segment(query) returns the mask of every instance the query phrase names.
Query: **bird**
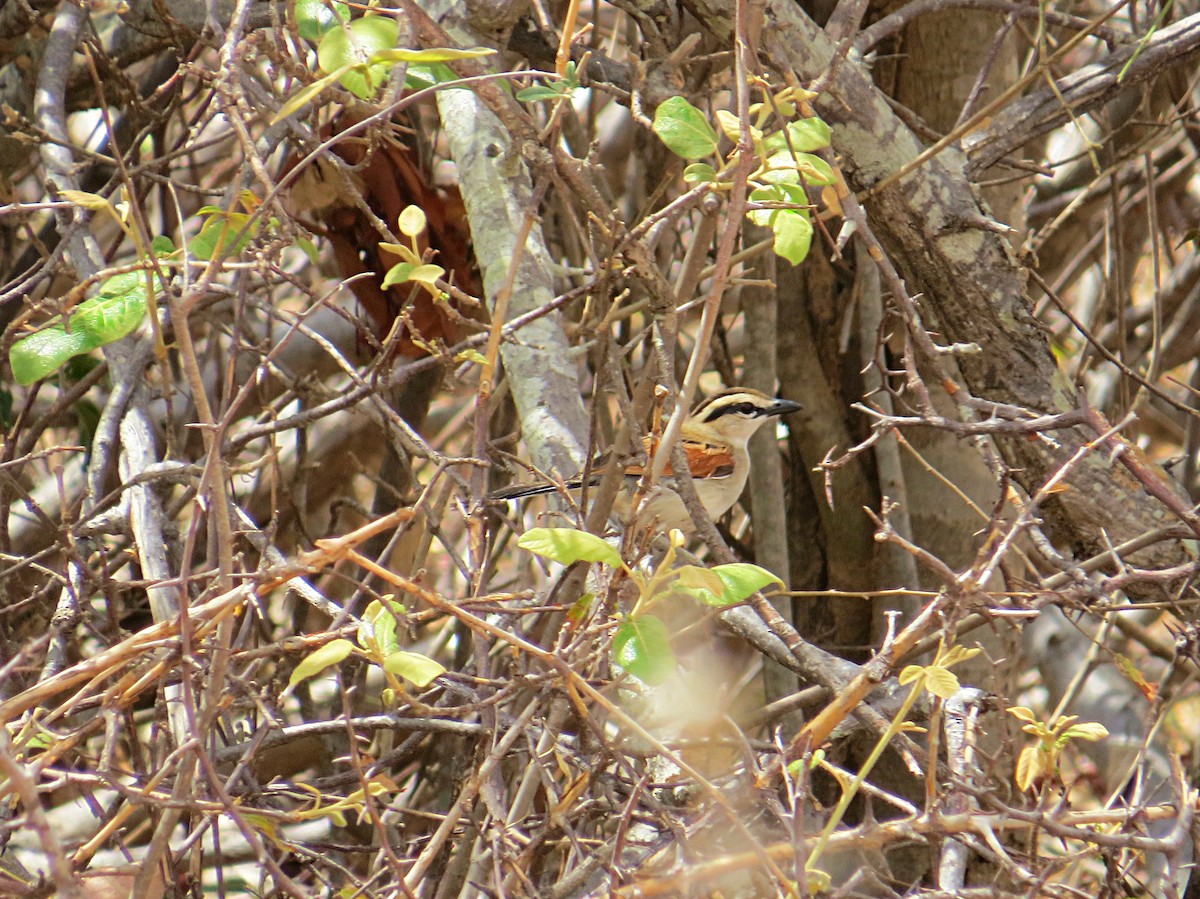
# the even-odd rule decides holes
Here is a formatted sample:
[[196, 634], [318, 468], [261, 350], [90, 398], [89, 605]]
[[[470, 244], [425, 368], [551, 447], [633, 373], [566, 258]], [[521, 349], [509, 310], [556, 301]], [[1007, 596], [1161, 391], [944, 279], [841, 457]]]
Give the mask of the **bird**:
[[[801, 404], [789, 400], [771, 397], [754, 389], [739, 387], [722, 391], [699, 403], [682, 425], [679, 439], [687, 460], [698, 498], [711, 519], [716, 520], [731, 508], [740, 496], [747, 481], [750, 465], [747, 443], [763, 424], [801, 410]], [[667, 531], [675, 529], [691, 534], [695, 528], [691, 517], [676, 489], [669, 462], [661, 479], [639, 505], [636, 518], [638, 525], [648, 525]], [[658, 437], [648, 436], [643, 439], [646, 463], [635, 461], [626, 464], [624, 472], [626, 484], [614, 505], [615, 513], [629, 524], [630, 505], [648, 465], [658, 447]], [[578, 476], [561, 484], [549, 483], [511, 486], [493, 492], [489, 498], [500, 501], [554, 493], [564, 488], [577, 491], [584, 486], [584, 477]], [[591, 465], [588, 486], [594, 486], [600, 482], [608, 458], [602, 456]]]

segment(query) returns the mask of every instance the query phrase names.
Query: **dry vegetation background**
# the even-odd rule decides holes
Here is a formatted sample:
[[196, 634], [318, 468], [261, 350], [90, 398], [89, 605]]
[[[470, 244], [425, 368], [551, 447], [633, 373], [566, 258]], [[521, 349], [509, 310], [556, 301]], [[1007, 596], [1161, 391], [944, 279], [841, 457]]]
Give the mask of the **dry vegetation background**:
[[[8, 2], [0, 7], [0, 285], [0, 896], [774, 896], [1190, 896], [1199, 726], [1195, 540], [1200, 536], [1200, 292], [1197, 79], [1200, 15], [1193, 2], [753, 0], [385, 2], [342, 10], [378, 20], [399, 48], [496, 48], [434, 70], [454, 85], [416, 94], [416, 57], [387, 61], [357, 97], [343, 78], [301, 95], [334, 67], [297, 28], [296, 2]], [[566, 503], [488, 504], [495, 487], [574, 473], [599, 449], [630, 451], [645, 428], [667, 427], [701, 395], [737, 383], [803, 403], [780, 431], [756, 437], [752, 483], [736, 511], [688, 545], [705, 565], [752, 560], [787, 583], [722, 611], [677, 594], [653, 596], [668, 641], [641, 647], [650, 685], [616, 665], [612, 644], [663, 558], [662, 543], [624, 541], [627, 566], [547, 564], [516, 544], [537, 524], [605, 532], [613, 478], [579, 511]], [[771, 253], [770, 203], [747, 220], [757, 108], [771, 121], [817, 115], [831, 126], [835, 185], [811, 186], [812, 252], [798, 267]], [[88, 330], [55, 318], [98, 295], [137, 306], [132, 332], [21, 378], [21, 342], [47, 327], [64, 342]], [[728, 110], [720, 183], [693, 179], [649, 127], [662, 102], [686, 96], [713, 125]], [[405, 245], [443, 276], [387, 286], [384, 242]], [[397, 218], [411, 205], [428, 224], [414, 251]], [[581, 85], [561, 85], [569, 50]]]

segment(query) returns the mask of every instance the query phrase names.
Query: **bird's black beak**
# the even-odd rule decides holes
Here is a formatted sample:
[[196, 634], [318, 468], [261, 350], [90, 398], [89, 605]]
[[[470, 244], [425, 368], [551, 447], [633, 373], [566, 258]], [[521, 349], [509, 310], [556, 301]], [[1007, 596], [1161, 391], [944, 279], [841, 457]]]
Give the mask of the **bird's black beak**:
[[801, 410], [804, 407], [799, 403], [784, 399], [776, 399], [772, 405], [766, 408], [763, 412], [764, 415], [775, 416], [781, 416], [788, 415]]

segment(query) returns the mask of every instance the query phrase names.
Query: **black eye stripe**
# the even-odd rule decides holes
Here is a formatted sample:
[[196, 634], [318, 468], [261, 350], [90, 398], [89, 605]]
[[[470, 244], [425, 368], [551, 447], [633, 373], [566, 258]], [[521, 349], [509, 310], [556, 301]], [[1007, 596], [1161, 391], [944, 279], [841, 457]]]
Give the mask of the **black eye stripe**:
[[751, 402], [739, 402], [734, 404], [723, 405], [713, 409], [704, 417], [705, 421], [710, 422], [728, 414], [740, 414], [750, 416], [758, 416], [763, 410], [757, 405]]

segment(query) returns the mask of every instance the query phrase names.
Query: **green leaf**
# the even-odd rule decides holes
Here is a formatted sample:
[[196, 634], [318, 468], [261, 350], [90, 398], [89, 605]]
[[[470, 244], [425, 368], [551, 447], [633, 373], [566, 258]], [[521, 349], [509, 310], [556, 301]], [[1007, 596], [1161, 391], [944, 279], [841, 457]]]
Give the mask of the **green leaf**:
[[655, 133], [671, 151], [685, 159], [697, 159], [714, 154], [718, 143], [717, 135], [702, 111], [691, 104], [683, 97], [672, 97], [660, 104], [656, 111], [652, 127]]
[[813, 117], [791, 122], [786, 126], [786, 137], [783, 131], [770, 135], [764, 142], [764, 150], [769, 153], [788, 148], [797, 152], [808, 152], [831, 145], [831, 131], [829, 126], [819, 118]]
[[493, 48], [479, 47], [467, 49], [447, 48], [435, 48], [418, 50], [392, 47], [378, 51], [371, 55], [369, 62], [373, 64], [382, 62], [391, 63], [406, 63], [429, 64], [483, 57], [497, 53]]
[[159, 235], [154, 237], [151, 243], [151, 251], [159, 258], [170, 256], [176, 249], [172, 240], [167, 235]]
[[354, 20], [347, 26], [332, 29], [325, 34], [318, 48], [318, 62], [323, 71], [332, 72], [351, 66], [339, 79], [342, 85], [362, 99], [371, 99], [385, 82], [391, 67], [387, 62], [370, 63], [373, 56], [384, 51], [394, 49], [399, 37], [399, 28], [395, 20], [384, 16], [371, 16]]
[[539, 528], [528, 529], [518, 540], [518, 546], [544, 558], [567, 565], [582, 561], [603, 563], [615, 568], [622, 567], [622, 560], [617, 550], [598, 536], [572, 528]]
[[270, 124], [274, 125], [296, 112], [313, 100], [324, 90], [344, 76], [354, 68], [354, 64], [348, 64], [333, 71], [297, 92], [286, 102], [272, 118]]
[[444, 277], [446, 273], [442, 267], [432, 264], [422, 264], [412, 269], [408, 274], [407, 280], [417, 282], [433, 288], [438, 280]]
[[10, 351], [10, 362], [15, 380], [21, 385], [28, 385], [53, 373], [72, 356], [88, 352], [97, 346], [93, 338], [77, 328], [68, 334], [63, 325], [58, 324], [29, 335], [15, 342]]
[[317, 264], [319, 260], [319, 254], [316, 246], [311, 240], [302, 237], [298, 237], [295, 242], [295, 246], [303, 252], [308, 258], [313, 265]]
[[618, 627], [613, 639], [613, 661], [626, 671], [649, 685], [656, 685], [668, 679], [675, 671], [676, 663], [666, 625], [657, 617], [650, 615], [641, 615], [634, 619], [626, 619]]
[[537, 102], [545, 100], [558, 100], [567, 96], [570, 91], [562, 87], [560, 82], [554, 82], [550, 84], [536, 84], [523, 89], [516, 94], [516, 99], [523, 102]]
[[219, 252], [222, 257], [235, 256], [241, 252], [256, 235], [259, 228], [257, 221], [247, 227], [251, 220], [250, 213], [222, 212], [211, 214], [196, 237], [189, 243], [189, 250], [196, 258], [207, 261]]
[[477, 350], [469, 348], [456, 354], [455, 359], [456, 362], [471, 362], [476, 364], [487, 365], [487, 358]]
[[370, 649], [372, 637], [381, 655], [385, 657], [401, 649], [397, 631], [397, 622], [400, 616], [406, 615], [406, 607], [393, 599], [387, 599], [382, 602], [375, 599], [369, 604], [362, 617], [363, 624], [359, 631], [358, 642], [365, 649]]
[[407, 262], [402, 262], [393, 266], [386, 274], [381, 286], [384, 290], [391, 286], [404, 283], [409, 280], [411, 273], [420, 267], [413, 263]]
[[705, 567], [687, 565], [674, 570], [680, 585], [691, 590], [705, 591], [711, 594], [718, 595], [724, 591], [724, 583], [715, 571]]
[[295, 9], [298, 34], [307, 40], [316, 41], [326, 32], [339, 25], [340, 21], [349, 21], [352, 16], [348, 6], [341, 2], [326, 2], [326, 0], [296, 0]]
[[959, 691], [960, 685], [958, 678], [951, 671], [940, 665], [929, 665], [925, 670], [924, 687], [928, 692], [944, 700], [949, 698]]
[[115, 218], [119, 219], [117, 212], [109, 200], [97, 194], [76, 190], [64, 189], [59, 192], [62, 198], [90, 211], [107, 211]]
[[309, 654], [294, 670], [289, 679], [288, 688], [290, 689], [302, 681], [318, 675], [330, 666], [340, 663], [354, 651], [354, 646], [349, 640], [341, 639], [335, 639]]
[[697, 162], [689, 164], [684, 170], [683, 180], [688, 183], [711, 182], [716, 181], [716, 171], [712, 166], [706, 163]]
[[[135, 329], [145, 317], [148, 304], [146, 294], [148, 274], [142, 270], [115, 275], [101, 284], [99, 295], [79, 304], [66, 321], [53, 325], [15, 342], [10, 351], [10, 363], [17, 383], [28, 384], [50, 375], [71, 358], [120, 339]], [[161, 289], [161, 283], [156, 276], [152, 279], [156, 290]]]
[[807, 210], [779, 210], [770, 224], [774, 233], [774, 252], [794, 265], [798, 265], [806, 258], [810, 250], [813, 234], [813, 229]]
[[835, 184], [836, 179], [831, 166], [820, 157], [807, 153], [798, 153], [796, 161], [798, 169], [807, 184], [829, 186]]
[[719, 605], [732, 605], [743, 601], [758, 591], [773, 583], [783, 587], [782, 579], [765, 569], [749, 563], [733, 563], [716, 566], [710, 570], [724, 583], [724, 590]]
[[[753, 203], [782, 203], [787, 201], [778, 184], [753, 189], [748, 196], [748, 200]], [[752, 209], [745, 214], [755, 224], [765, 227], [770, 227], [773, 219], [777, 213], [778, 209]]]
[[688, 566], [678, 569], [679, 585], [683, 591], [700, 603], [715, 607], [726, 607], [740, 603], [757, 591], [772, 583], [782, 585], [780, 579], [767, 570], [748, 563], [734, 563], [714, 567], [710, 569]]
[[419, 90], [459, 80], [459, 76], [446, 65], [439, 63], [410, 65], [406, 71], [406, 87], [412, 90]]
[[383, 665], [387, 671], [408, 680], [418, 687], [423, 688], [427, 686], [435, 679], [446, 672], [444, 666], [432, 659], [422, 654], [405, 651], [399, 651], [389, 654]]
[[1073, 725], [1064, 732], [1063, 737], [1067, 739], [1082, 739], [1088, 741], [1098, 741], [1103, 739], [1109, 735], [1109, 732], [1104, 725], [1094, 722], [1086, 722], [1079, 724]]

